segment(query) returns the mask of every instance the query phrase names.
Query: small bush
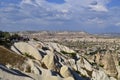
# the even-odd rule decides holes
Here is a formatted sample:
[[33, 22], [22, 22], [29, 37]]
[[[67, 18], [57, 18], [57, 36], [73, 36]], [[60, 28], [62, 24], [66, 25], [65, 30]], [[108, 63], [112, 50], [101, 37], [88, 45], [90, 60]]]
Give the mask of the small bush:
[[68, 56], [75, 57], [76, 55], [76, 53], [70, 53], [63, 51], [60, 52], [66, 55], [70, 55]]
[[33, 40], [38, 41], [39, 41], [38, 38], [33, 38]]
[[31, 72], [31, 68], [32, 67], [28, 66], [27, 65], [26, 70], [25, 72], [30, 73]]
[[99, 64], [100, 67], [104, 67], [104, 65], [103, 64]]
[[31, 59], [35, 59], [33, 56], [27, 53], [24, 53], [24, 56], [30, 58]]
[[120, 60], [118, 63], [119, 67], [120, 65]]
[[79, 71], [75, 71], [76, 73], [81, 74]]

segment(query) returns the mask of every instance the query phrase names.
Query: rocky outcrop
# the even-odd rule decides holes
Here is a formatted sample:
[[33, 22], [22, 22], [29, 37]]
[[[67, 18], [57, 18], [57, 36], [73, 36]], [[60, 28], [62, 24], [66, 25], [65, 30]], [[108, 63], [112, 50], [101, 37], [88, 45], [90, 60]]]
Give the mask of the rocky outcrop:
[[60, 70], [60, 74], [65, 78], [72, 76], [72, 74], [69, 67], [65, 66], [62, 66]]
[[[82, 55], [79, 53], [76, 54], [73, 50], [68, 48], [68, 47], [61, 45], [57, 43], [49, 42], [44, 42], [44, 43], [37, 41], [31, 41], [27, 42], [18, 42], [14, 44], [11, 48], [15, 53], [12, 52], [12, 51], [2, 48], [0, 48], [0, 64], [2, 64], [5, 66], [1, 67], [0, 65], [0, 79], [4, 79], [21, 80], [21, 79], [26, 80], [115, 80], [117, 77], [117, 72], [118, 74], [118, 80], [120, 79], [120, 68], [118, 65], [116, 66], [114, 61], [116, 61], [116, 65], [118, 59], [113, 58], [114, 55], [108, 52], [102, 54], [100, 53], [89, 55], [93, 57], [90, 57], [89, 60], [86, 56]], [[76, 55], [72, 55], [73, 57], [70, 56], [70, 54], [73, 53]], [[34, 58], [30, 58], [31, 55]], [[62, 51], [66, 53], [64, 53], [60, 52]], [[89, 61], [90, 59], [94, 59], [90, 61]], [[7, 52], [5, 51], [3, 50], [7, 50]], [[116, 55], [115, 55], [116, 57], [118, 56]], [[7, 75], [7, 77], [4, 76]], [[93, 61], [93, 65], [92, 63]], [[116, 68], [117, 66], [117, 70]]]
[[[23, 65], [20, 65], [23, 67], [23, 71], [27, 73], [39, 74], [38, 75], [41, 73], [38, 67], [39, 65], [40, 67], [40, 63], [34, 61], [30, 59], [27, 59]], [[37, 64], [36, 65], [36, 63], [37, 63]]]
[[[14, 51], [19, 54], [25, 54], [26, 55], [27, 54], [34, 57], [35, 59], [40, 60], [42, 59], [42, 57], [38, 50], [34, 47], [28, 43], [22, 42], [17, 42], [19, 43], [15, 43], [12, 47], [13, 52]], [[18, 53], [18, 52], [19, 52], [20, 53]]]
[[94, 60], [94, 62], [98, 64], [101, 64], [101, 61], [103, 57], [102, 58], [102, 53], [101, 55], [98, 51], [96, 55], [95, 53]]
[[75, 51], [73, 51], [73, 50], [68, 48], [68, 47], [61, 45], [57, 43], [54, 43], [51, 42], [47, 43], [47, 44], [50, 49], [52, 48], [52, 49], [57, 51], [58, 52], [64, 51], [68, 53], [75, 53]]
[[116, 66], [120, 65], [119, 64], [119, 59], [118, 52], [115, 53], [115, 52], [112, 53], [113, 59], [114, 61]]
[[45, 55], [43, 59], [42, 60], [42, 65], [43, 65], [48, 69], [52, 70], [55, 69], [55, 65], [54, 54], [52, 52], [51, 54], [49, 50], [49, 54]]
[[112, 56], [110, 52], [106, 52], [106, 53], [103, 58], [102, 63], [103, 61], [103, 67], [106, 73], [110, 76], [116, 77], [118, 73], [116, 68], [115, 63]]
[[110, 78], [105, 74], [106, 73], [102, 71], [104, 70], [94, 70], [92, 74], [92, 79], [90, 80], [110, 80]]
[[30, 44], [37, 49], [39, 49], [43, 47], [45, 45], [39, 41], [37, 41], [31, 40], [33, 41], [28, 41], [29, 45]]
[[88, 77], [90, 77], [92, 73], [92, 69], [93, 70], [91, 65], [90, 64], [85, 58], [81, 57], [80, 57], [79, 61], [78, 59], [76, 66], [77, 64], [77, 71], [79, 71], [81, 75]]

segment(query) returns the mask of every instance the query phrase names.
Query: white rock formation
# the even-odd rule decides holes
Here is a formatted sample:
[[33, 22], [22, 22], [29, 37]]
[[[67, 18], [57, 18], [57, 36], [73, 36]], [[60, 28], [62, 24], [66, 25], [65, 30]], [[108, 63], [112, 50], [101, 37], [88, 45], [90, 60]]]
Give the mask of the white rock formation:
[[21, 53], [13, 46], [11, 46], [11, 50], [17, 53], [17, 54], [21, 55]]
[[110, 80], [118, 80], [113, 77], [110, 77]]
[[116, 66], [118, 73], [118, 80], [120, 80], [120, 66]]
[[43, 45], [39, 42], [35, 41], [29, 41], [27, 42], [33, 46], [33, 47], [38, 48], [42, 48]]
[[[118, 65], [117, 67], [117, 71], [115, 68], [115, 70], [113, 69], [117, 66], [108, 65], [114, 63], [112, 59], [110, 58], [113, 56], [109, 57], [108, 58], [108, 53], [106, 56], [103, 63], [106, 64], [103, 68], [99, 68], [97, 65], [93, 67], [90, 63], [87, 58], [84, 57], [77, 54], [77, 59], [71, 58], [67, 58], [70, 56], [63, 54], [59, 53], [62, 51], [64, 51], [68, 53], [74, 53], [74, 51], [65, 46], [61, 45], [57, 43], [47, 42], [49, 43], [41, 43], [33, 41], [29, 41], [28, 43], [24, 42], [18, 42], [14, 44], [11, 48], [14, 52], [18, 53], [19, 55], [27, 53], [28, 54], [34, 57], [35, 59], [26, 58], [23, 64], [19, 66], [14, 67], [9, 64], [5, 64], [7, 67], [0, 66], [0, 79], [7, 80], [5, 79], [16, 80], [91, 80], [117, 80], [117, 79], [113, 78], [115, 77], [110, 75], [108, 78], [108, 74], [104, 71], [106, 70], [104, 69], [108, 70], [108, 73], [113, 74], [118, 71], [118, 80], [120, 80], [120, 68]], [[98, 55], [98, 63], [99, 61], [100, 55], [99, 57]], [[23, 72], [21, 72], [17, 70], [21, 70]], [[13, 69], [15, 70], [10, 70]], [[44, 46], [44, 50], [43, 48]], [[104, 68], [105, 66], [105, 69]]]
[[64, 51], [70, 53], [74, 53], [76, 51], [72, 51], [74, 50], [68, 48], [68, 47], [61, 45], [57, 43], [54, 43], [51, 42], [47, 43], [49, 45], [47, 46], [57, 51], [58, 52]]
[[55, 67], [54, 54], [52, 52], [48, 51], [47, 50], [47, 55], [45, 55], [41, 62], [43, 63], [41, 64], [44, 64], [47, 68], [51, 70], [56, 68]]
[[89, 71], [92, 71], [93, 70], [91, 65], [87, 60], [82, 57], [77, 61], [77, 66], [80, 67], [84, 68]]
[[76, 80], [72, 77], [67, 77], [69, 78], [62, 79], [65, 80]]
[[60, 70], [60, 74], [65, 78], [73, 76], [72, 75], [72, 74], [70, 70], [67, 66], [62, 66]]
[[[16, 52], [17, 53], [16, 51], [19, 51], [23, 54], [27, 53], [28, 54], [34, 57], [35, 59], [40, 60], [42, 59], [42, 57], [37, 49], [29, 44], [25, 42], [18, 42], [17, 44], [16, 42], [12, 48], [12, 50]], [[14, 46], [14, 50], [13, 48]]]
[[110, 80], [110, 78], [105, 74], [106, 73], [101, 70], [94, 70], [92, 74], [92, 79], [90, 80]]
[[24, 73], [25, 71], [26, 73], [28, 66], [30, 70], [29, 74], [30, 73], [38, 74], [39, 76], [40, 72], [38, 68], [37, 69], [38, 64], [37, 66], [31, 59], [27, 59], [29, 60], [26, 60], [24, 64], [22, 65], [24, 69]]
[[53, 75], [51, 71], [46, 69], [44, 69], [40, 67], [38, 68], [41, 70], [41, 74], [39, 75], [29, 73], [31, 74], [26, 74], [32, 77], [36, 80], [63, 80], [63, 78], [62, 78], [58, 75]]
[[102, 61], [104, 65], [104, 69], [105, 71], [109, 76], [116, 77], [118, 73], [116, 68], [114, 60], [112, 54], [110, 52], [106, 52], [106, 54], [104, 56]]

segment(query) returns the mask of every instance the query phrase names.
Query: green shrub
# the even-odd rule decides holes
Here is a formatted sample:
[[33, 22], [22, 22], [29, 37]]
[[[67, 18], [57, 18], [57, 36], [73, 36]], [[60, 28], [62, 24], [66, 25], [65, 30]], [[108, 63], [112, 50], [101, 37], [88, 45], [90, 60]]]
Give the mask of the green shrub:
[[24, 56], [32, 59], [35, 59], [33, 56], [27, 53], [24, 53]]
[[63, 51], [60, 52], [66, 55], [69, 55], [71, 57], [75, 57], [76, 55], [76, 53], [71, 53]]
[[119, 67], [120, 65], [120, 60], [118, 63]]
[[103, 64], [99, 64], [100, 67], [104, 67], [104, 65]]
[[79, 71], [75, 71], [76, 73], [81, 74]]
[[38, 38], [33, 38], [33, 40], [38, 41], [39, 41]]

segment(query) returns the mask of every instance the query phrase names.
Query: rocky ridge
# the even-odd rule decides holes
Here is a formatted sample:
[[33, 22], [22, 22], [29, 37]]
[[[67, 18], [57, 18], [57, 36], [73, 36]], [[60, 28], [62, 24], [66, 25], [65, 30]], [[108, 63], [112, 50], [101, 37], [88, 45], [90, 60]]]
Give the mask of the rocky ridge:
[[[78, 53], [71, 49], [63, 45], [57, 44], [59, 43], [49, 42], [43, 42], [37, 41], [31, 40], [33, 41], [23, 42], [17, 42], [12, 45], [11, 48], [12, 51], [9, 50], [4, 48], [5, 47], [0, 47], [0, 50], [3, 50], [3, 52], [0, 52], [0, 79], [3, 80], [45, 80], [119, 80], [120, 71], [120, 67], [116, 65], [111, 53], [110, 53], [106, 51], [105, 54], [102, 54], [98, 53], [95, 59], [97, 59], [94, 63], [100, 62], [98, 63], [100, 64], [94, 64], [93, 66], [93, 62], [83, 56], [79, 53]], [[11, 56], [5, 57], [5, 56], [7, 54]], [[102, 61], [106, 61], [103, 64], [102, 63], [101, 65]], [[104, 56], [102, 59], [101, 56]], [[9, 60], [4, 60], [7, 59]], [[99, 58], [98, 56], [99, 54]]]

